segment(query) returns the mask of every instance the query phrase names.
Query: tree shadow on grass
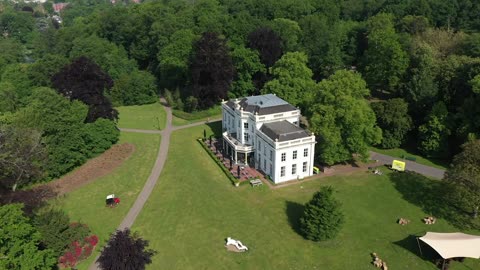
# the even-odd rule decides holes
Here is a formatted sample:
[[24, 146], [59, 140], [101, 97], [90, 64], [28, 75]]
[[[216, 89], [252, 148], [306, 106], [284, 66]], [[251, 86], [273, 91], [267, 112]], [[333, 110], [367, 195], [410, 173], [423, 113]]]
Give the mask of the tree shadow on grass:
[[395, 187], [402, 195], [405, 200], [420, 207], [425, 213], [444, 219], [457, 228], [470, 228], [475, 227], [475, 225], [469, 215], [469, 214], [454, 206], [454, 205], [449, 198], [449, 186], [444, 182], [430, 179], [424, 176], [414, 172], [397, 172], [389, 174], [389, 177]]
[[424, 235], [424, 233], [420, 233], [417, 235], [410, 235], [404, 239], [392, 243], [397, 245], [409, 251], [423, 260], [429, 262], [436, 264], [441, 260], [441, 256], [432, 248], [424, 243], [420, 240], [417, 241], [417, 237], [420, 237]]
[[300, 218], [302, 217], [304, 210], [304, 205], [300, 204], [299, 203], [290, 201], [286, 201], [286, 212], [289, 224], [294, 231], [300, 235], [302, 235], [300, 228]]
[[49, 185], [43, 185], [27, 190], [18, 190], [14, 192], [4, 189], [0, 190], [0, 205], [15, 203], [24, 203], [24, 212], [28, 214], [32, 214], [36, 210], [41, 208], [46, 205], [48, 200], [54, 198], [58, 195], [56, 191]]
[[217, 121], [215, 122], [209, 122], [205, 124], [211, 129], [211, 130], [214, 136], [214, 137], [218, 138], [222, 137], [222, 123], [221, 121]]

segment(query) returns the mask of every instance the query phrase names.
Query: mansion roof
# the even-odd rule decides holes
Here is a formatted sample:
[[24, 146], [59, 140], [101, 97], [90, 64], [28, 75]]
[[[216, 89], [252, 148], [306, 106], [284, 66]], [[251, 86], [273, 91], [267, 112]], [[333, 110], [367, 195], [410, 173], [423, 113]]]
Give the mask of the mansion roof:
[[[297, 110], [294, 106], [288, 103], [275, 95], [271, 94], [267, 94], [265, 95], [246, 97], [240, 100], [238, 104], [243, 111], [249, 112], [253, 114], [264, 115], [279, 113]], [[225, 104], [234, 110], [236, 102], [234, 100], [230, 100]]]
[[280, 142], [298, 139], [312, 136], [309, 132], [293, 124], [288, 121], [284, 120], [285, 121], [266, 123], [261, 126], [260, 130], [271, 139], [274, 141], [278, 140]]

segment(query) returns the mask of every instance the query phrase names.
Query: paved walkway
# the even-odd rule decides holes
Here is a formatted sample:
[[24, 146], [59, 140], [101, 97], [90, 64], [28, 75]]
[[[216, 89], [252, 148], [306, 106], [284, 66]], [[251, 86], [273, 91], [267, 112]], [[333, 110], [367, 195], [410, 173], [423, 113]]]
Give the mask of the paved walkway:
[[[121, 131], [128, 132], [155, 134], [162, 134], [161, 142], [155, 163], [150, 175], [147, 180], [142, 190], [131, 208], [121, 223], [117, 228], [117, 230], [122, 230], [126, 228], [130, 228], [145, 204], [151, 193], [162, 171], [168, 154], [169, 142], [172, 131], [188, 128], [208, 123], [220, 121], [222, 119], [216, 119], [208, 121], [203, 121], [176, 127], [172, 126], [172, 112], [171, 108], [165, 105], [167, 103], [162, 97], [161, 102], [167, 114], [167, 120], [166, 127], [162, 130], [146, 130], [138, 129], [120, 128]], [[97, 256], [94, 263], [90, 264], [89, 270], [100, 270], [99, 266], [96, 263], [98, 256]]]
[[[443, 178], [445, 171], [445, 170], [440, 169], [420, 164], [416, 162], [405, 160], [406, 164], [406, 168], [407, 170], [416, 172], [426, 176], [441, 179]], [[375, 160], [379, 160], [379, 163], [387, 165], [391, 165], [393, 160], [396, 159], [396, 160], [400, 160], [401, 159], [382, 154], [375, 152], [371, 152], [371, 159]]]

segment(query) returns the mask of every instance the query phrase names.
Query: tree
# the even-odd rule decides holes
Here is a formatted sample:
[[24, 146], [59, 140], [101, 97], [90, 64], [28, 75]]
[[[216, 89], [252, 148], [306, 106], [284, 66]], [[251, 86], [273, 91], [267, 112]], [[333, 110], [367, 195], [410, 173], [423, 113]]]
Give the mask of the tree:
[[473, 213], [475, 218], [477, 216], [480, 204], [480, 140], [470, 140], [462, 146], [462, 152], [456, 155], [453, 159], [452, 165], [447, 170], [444, 181], [452, 185], [451, 193], [461, 194], [461, 196], [452, 196], [457, 199], [456, 203], [458, 207], [469, 212]]
[[111, 98], [114, 105], [119, 106], [140, 105], [153, 103], [158, 100], [156, 78], [147, 71], [137, 71], [122, 75], [115, 81], [114, 85], [109, 92]]
[[313, 74], [307, 65], [308, 59], [304, 52], [289, 52], [282, 56], [271, 69], [271, 74], [273, 75], [273, 79], [265, 84], [262, 93], [272, 93], [276, 94], [295, 106], [303, 105], [312, 98], [316, 85], [315, 81], [312, 78]]
[[0, 263], [0, 269], [10, 269], [14, 270], [27, 269], [50, 270], [56, 265], [56, 259], [53, 252], [48, 249], [42, 249], [40, 246], [41, 235], [30, 222], [28, 218], [24, 216], [21, 204], [9, 204], [0, 206], [0, 252], [1, 256]]
[[334, 238], [339, 232], [344, 222], [344, 216], [340, 209], [340, 203], [333, 198], [333, 193], [334, 191], [332, 187], [328, 186], [329, 187], [322, 187], [319, 192], [316, 192], [313, 197], [305, 206], [304, 213], [300, 220], [300, 229], [305, 238], [314, 241], [322, 241]]
[[369, 94], [366, 84], [359, 74], [351, 71], [340, 70], [334, 73], [333, 75], [319, 83], [317, 94], [312, 100], [308, 107], [307, 113], [311, 116], [309, 121], [311, 130], [317, 135], [318, 145], [318, 157], [319, 161], [331, 165], [340, 162], [352, 160], [352, 154], [358, 154], [363, 159], [368, 159], [369, 155], [368, 151], [368, 147], [373, 144], [377, 144], [381, 142], [382, 134], [381, 129], [376, 126], [375, 115], [370, 107], [364, 97]]
[[368, 29], [368, 47], [365, 53], [364, 60], [363, 72], [370, 88], [376, 91], [380, 91], [385, 90], [391, 92], [395, 92], [398, 85], [408, 66], [408, 58], [406, 53], [401, 46], [394, 28], [393, 21], [393, 15], [381, 13], [372, 17], [367, 21]]
[[177, 31], [171, 35], [169, 43], [163, 47], [161, 49], [157, 55], [157, 59], [159, 63], [160, 78], [160, 84], [162, 88], [173, 89], [177, 87], [184, 87], [189, 79], [188, 68], [189, 62], [191, 58], [193, 49], [193, 44], [198, 40], [198, 36], [190, 29], [183, 29]]
[[52, 83], [55, 89], [60, 93], [71, 100], [79, 100], [89, 106], [88, 116], [87, 117], [86, 122], [93, 122], [99, 118], [106, 118], [112, 120], [116, 120], [118, 117], [118, 113], [112, 106], [111, 102], [103, 95], [104, 89], [108, 89], [113, 86], [113, 82], [109, 75], [101, 70], [99, 66], [86, 57], [80, 57], [80, 58], [73, 60], [71, 64], [67, 65], [52, 77]]
[[87, 150], [86, 154], [88, 158], [93, 157], [102, 153], [108, 149], [117, 142], [120, 134], [120, 132], [113, 121], [102, 118], [98, 118], [95, 122], [91, 123], [86, 123], [83, 128], [83, 139]]
[[243, 97], [259, 93], [255, 90], [255, 86], [253, 82], [253, 78], [256, 73], [265, 73], [266, 70], [264, 66], [260, 61], [259, 57], [258, 52], [248, 48], [241, 46], [237, 46], [239, 47], [235, 47], [232, 53], [232, 58], [237, 74], [236, 78], [232, 85], [232, 89], [229, 93], [229, 97]]
[[287, 19], [281, 18], [277, 18], [272, 21], [271, 26], [272, 30], [279, 36], [282, 41], [282, 50], [288, 52], [296, 51], [298, 48], [298, 44], [300, 39], [301, 33], [301, 29], [298, 23], [294, 21]]
[[128, 58], [127, 53], [122, 47], [119, 47], [105, 39], [100, 38], [95, 35], [92, 35], [88, 37], [81, 37], [74, 40], [72, 49], [69, 53], [70, 59], [75, 59], [81, 57], [86, 57], [94, 62], [113, 79], [115, 80], [121, 76], [121, 75], [130, 73], [136, 70], [137, 68], [135, 61]]
[[25, 107], [21, 109], [14, 115], [12, 125], [24, 128], [31, 128], [41, 130], [47, 147], [48, 153], [47, 174], [51, 177], [58, 177], [83, 163], [86, 159], [86, 146], [83, 137], [82, 129], [86, 118], [88, 109], [87, 106], [79, 101], [70, 101], [53, 90], [48, 88], [38, 88], [33, 90], [31, 97], [31, 102]]
[[384, 148], [395, 148], [400, 146], [404, 142], [407, 132], [412, 129], [412, 120], [408, 113], [408, 104], [403, 99], [396, 98], [390, 99], [385, 102], [375, 102], [370, 104], [376, 116], [378, 125], [382, 130], [383, 137], [380, 145]]
[[443, 102], [439, 102], [433, 106], [432, 110], [425, 119], [425, 123], [418, 128], [419, 134], [419, 150], [425, 155], [429, 157], [444, 158], [449, 157], [449, 149], [448, 140], [450, 133], [448, 114], [447, 108]]
[[259, 52], [260, 60], [267, 68], [272, 67], [275, 62], [281, 57], [283, 53], [282, 48], [282, 41], [280, 37], [271, 29], [266, 27], [261, 27], [252, 32], [248, 36], [248, 47], [256, 50]]
[[52, 85], [51, 79], [53, 75], [59, 72], [61, 68], [68, 64], [68, 59], [60, 55], [52, 54], [45, 55], [34, 63], [28, 66], [27, 73], [29, 79], [32, 83], [32, 85], [38, 86], [51, 87]]
[[0, 179], [2, 184], [10, 188], [15, 191], [17, 187], [24, 184], [38, 179], [43, 175], [47, 157], [45, 148], [42, 142], [41, 133], [33, 129], [23, 128], [19, 128], [12, 126], [2, 126], [0, 129]]
[[146, 265], [151, 263], [151, 258], [156, 252], [147, 248], [149, 242], [139, 237], [135, 234], [131, 235], [129, 228], [122, 231], [118, 230], [114, 233], [109, 241], [102, 251], [100, 256], [97, 261], [103, 270], [123, 270], [136, 269], [140, 270], [145, 269]]
[[222, 99], [227, 98], [227, 93], [231, 86], [235, 72], [233, 64], [224, 40], [219, 37], [217, 33], [207, 32], [195, 43], [194, 50], [194, 57], [190, 67], [192, 82], [191, 81], [192, 96], [198, 99], [199, 108], [204, 109], [211, 107]]

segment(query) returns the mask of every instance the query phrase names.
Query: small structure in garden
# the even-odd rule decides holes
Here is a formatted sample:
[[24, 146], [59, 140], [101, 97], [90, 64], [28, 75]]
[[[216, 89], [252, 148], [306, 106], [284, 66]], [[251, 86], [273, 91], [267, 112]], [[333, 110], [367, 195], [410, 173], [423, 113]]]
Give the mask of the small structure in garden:
[[372, 264], [376, 267], [384, 270], [388, 270], [388, 267], [386, 262], [379, 258], [377, 254], [374, 251], [371, 255], [373, 260]]
[[423, 256], [419, 240], [431, 247], [440, 255], [443, 260], [441, 267], [442, 270], [448, 269], [450, 259], [456, 259], [463, 262], [463, 258], [471, 258], [480, 259], [480, 236], [466, 234], [458, 232], [454, 233], [444, 233], [428, 232], [422, 237], [417, 237], [417, 241], [421, 256]]
[[430, 225], [435, 224], [436, 220], [437, 219], [431, 216], [429, 216], [424, 218], [423, 217], [423, 222], [428, 225]]
[[397, 223], [401, 225], [406, 225], [410, 223], [410, 220], [402, 218], [398, 219]]
[[115, 194], [111, 194], [106, 197], [106, 206], [113, 207], [119, 204], [120, 203], [120, 199], [117, 197], [115, 197]]
[[243, 252], [248, 250], [248, 249], [241, 241], [233, 239], [230, 237], [229, 237], [225, 240], [227, 241], [225, 245], [225, 246], [227, 249], [227, 250], [235, 252]]
[[392, 163], [392, 170], [400, 171], [401, 172], [405, 171], [406, 163], [402, 161], [397, 160], [393, 160]]

